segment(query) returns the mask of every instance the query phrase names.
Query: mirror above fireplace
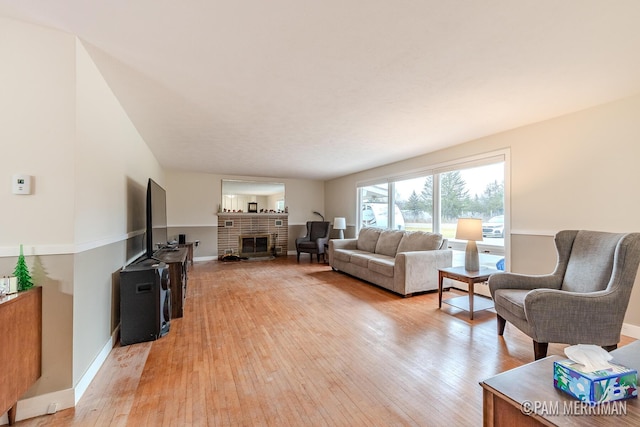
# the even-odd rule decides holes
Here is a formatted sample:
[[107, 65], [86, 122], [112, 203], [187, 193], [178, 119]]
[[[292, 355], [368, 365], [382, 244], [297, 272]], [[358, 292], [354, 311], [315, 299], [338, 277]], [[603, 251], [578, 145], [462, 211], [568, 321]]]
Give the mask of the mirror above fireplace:
[[285, 184], [283, 183], [222, 179], [222, 198], [220, 210], [224, 212], [249, 212], [249, 205], [250, 203], [252, 212], [285, 212]]

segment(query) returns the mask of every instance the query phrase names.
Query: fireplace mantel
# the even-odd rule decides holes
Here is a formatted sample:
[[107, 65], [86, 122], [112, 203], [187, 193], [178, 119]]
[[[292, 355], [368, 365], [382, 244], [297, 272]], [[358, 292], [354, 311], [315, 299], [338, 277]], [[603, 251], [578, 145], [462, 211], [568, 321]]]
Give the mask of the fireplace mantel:
[[224, 217], [222, 218], [235, 217], [284, 217], [282, 216], [288, 217], [289, 213], [260, 213], [238, 212], [220, 212], [216, 214], [219, 218]]

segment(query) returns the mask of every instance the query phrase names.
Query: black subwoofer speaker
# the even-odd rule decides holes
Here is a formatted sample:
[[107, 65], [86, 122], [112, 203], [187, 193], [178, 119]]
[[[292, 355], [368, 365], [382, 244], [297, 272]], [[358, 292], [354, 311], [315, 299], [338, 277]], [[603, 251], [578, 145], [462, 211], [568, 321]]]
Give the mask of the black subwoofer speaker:
[[120, 338], [121, 345], [127, 345], [147, 341], [155, 340], [167, 334], [170, 328], [171, 310], [171, 295], [168, 266], [164, 263], [154, 264], [143, 263], [126, 267], [120, 274], [120, 309], [121, 315]]

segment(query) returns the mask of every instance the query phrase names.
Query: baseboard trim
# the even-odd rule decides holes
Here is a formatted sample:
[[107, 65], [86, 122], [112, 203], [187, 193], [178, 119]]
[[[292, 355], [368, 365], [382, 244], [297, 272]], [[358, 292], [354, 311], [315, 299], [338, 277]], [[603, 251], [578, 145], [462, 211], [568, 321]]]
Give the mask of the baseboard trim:
[[[115, 345], [119, 331], [119, 325], [80, 380], [74, 388], [66, 389], [40, 395], [17, 401], [16, 421], [19, 421], [48, 414], [50, 405], [56, 404], [56, 411], [75, 407], [106, 360]], [[8, 424], [8, 418], [6, 413], [0, 419], [0, 425], [4, 425]]]
[[637, 339], [640, 339], [640, 326], [633, 325], [625, 323], [624, 323], [622, 327], [622, 332], [621, 330], [622, 335], [623, 335]]
[[108, 357], [111, 351], [116, 344], [119, 333], [119, 325], [118, 325], [108, 341], [107, 341], [98, 355], [79, 381], [74, 388], [75, 392], [74, 407], [87, 390], [90, 384]]
[[219, 258], [216, 256], [204, 256], [202, 257], [194, 257], [194, 262], [203, 262], [216, 260]]

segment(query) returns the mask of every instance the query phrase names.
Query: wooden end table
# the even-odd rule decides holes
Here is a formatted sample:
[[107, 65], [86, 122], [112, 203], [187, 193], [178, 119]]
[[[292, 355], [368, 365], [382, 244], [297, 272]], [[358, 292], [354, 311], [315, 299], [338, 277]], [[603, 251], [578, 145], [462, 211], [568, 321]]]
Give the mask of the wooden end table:
[[178, 247], [183, 247], [187, 248], [187, 260], [189, 264], [190, 262], [191, 267], [193, 267], [194, 261], [193, 259], [194, 255], [194, 242], [185, 242], [187, 243], [178, 244]]
[[[488, 309], [494, 306], [492, 300], [482, 297], [477, 297], [474, 293], [474, 284], [486, 282], [492, 274], [496, 273], [497, 270], [482, 267], [477, 271], [469, 271], [462, 267], [451, 267], [439, 269], [439, 308], [441, 308], [443, 302], [449, 305], [468, 311], [470, 314], [470, 319], [473, 320], [474, 310], [479, 311]], [[442, 297], [443, 293], [443, 284], [444, 278], [446, 278], [467, 283], [469, 288], [468, 293], [468, 299], [464, 296], [451, 298], [443, 301]]]

